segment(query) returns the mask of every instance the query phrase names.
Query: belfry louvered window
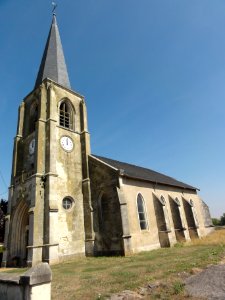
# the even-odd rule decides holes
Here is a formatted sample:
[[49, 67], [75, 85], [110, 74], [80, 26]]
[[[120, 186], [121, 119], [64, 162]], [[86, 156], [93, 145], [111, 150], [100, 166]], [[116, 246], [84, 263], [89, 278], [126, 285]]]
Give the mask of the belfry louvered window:
[[139, 220], [141, 230], [146, 230], [147, 228], [147, 224], [145, 208], [144, 200], [141, 194], [139, 193], [137, 197], [137, 205]]
[[38, 106], [37, 102], [35, 102], [31, 105], [30, 112], [30, 116], [29, 129], [30, 133], [34, 131], [36, 127], [36, 123], [38, 119]]
[[70, 105], [65, 101], [64, 101], [60, 104], [59, 113], [59, 125], [65, 128], [72, 129], [72, 111]]

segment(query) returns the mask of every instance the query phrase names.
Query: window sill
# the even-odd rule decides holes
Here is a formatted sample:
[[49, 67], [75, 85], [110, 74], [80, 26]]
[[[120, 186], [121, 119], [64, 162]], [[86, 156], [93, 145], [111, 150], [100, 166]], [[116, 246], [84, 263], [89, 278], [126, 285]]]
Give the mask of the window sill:
[[80, 132], [78, 132], [72, 129], [63, 127], [64, 126], [57, 125], [56, 127], [60, 128], [61, 129], [75, 133], [80, 135]]
[[140, 230], [140, 232], [146, 234], [150, 232], [150, 230], [148, 229], [142, 229], [144, 230]]

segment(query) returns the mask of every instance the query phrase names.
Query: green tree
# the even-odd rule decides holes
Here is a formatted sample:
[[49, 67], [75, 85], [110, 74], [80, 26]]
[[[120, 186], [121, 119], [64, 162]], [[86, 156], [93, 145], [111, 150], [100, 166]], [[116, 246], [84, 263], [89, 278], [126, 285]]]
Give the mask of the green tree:
[[225, 225], [225, 213], [221, 216], [220, 221], [220, 225], [223, 226]]
[[220, 226], [221, 224], [220, 223], [220, 219], [214, 218], [212, 218], [212, 222], [214, 226]]
[[1, 198], [0, 205], [0, 242], [3, 242], [4, 240], [5, 223], [5, 216], [7, 212], [7, 206], [8, 202], [6, 200], [2, 199]]

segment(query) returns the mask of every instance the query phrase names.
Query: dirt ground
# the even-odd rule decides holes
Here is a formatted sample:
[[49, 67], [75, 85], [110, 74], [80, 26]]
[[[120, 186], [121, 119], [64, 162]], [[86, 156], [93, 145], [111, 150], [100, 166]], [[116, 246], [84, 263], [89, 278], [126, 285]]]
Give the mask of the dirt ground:
[[211, 266], [201, 272], [186, 279], [185, 284], [186, 291], [187, 291], [189, 295], [196, 297], [202, 297], [203, 299], [214, 300], [225, 300], [225, 264], [221, 264], [219, 265]]

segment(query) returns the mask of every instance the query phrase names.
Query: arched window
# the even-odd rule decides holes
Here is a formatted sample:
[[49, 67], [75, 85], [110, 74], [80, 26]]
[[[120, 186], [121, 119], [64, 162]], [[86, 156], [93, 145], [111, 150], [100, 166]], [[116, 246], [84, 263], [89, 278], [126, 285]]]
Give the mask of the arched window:
[[147, 228], [146, 213], [145, 211], [144, 200], [141, 194], [139, 193], [137, 197], [137, 205], [139, 220], [141, 230], [146, 230]]
[[59, 125], [65, 128], [72, 129], [73, 129], [73, 111], [71, 106], [69, 102], [67, 101], [62, 101], [59, 108]]
[[38, 119], [38, 106], [37, 102], [35, 102], [31, 105], [30, 112], [30, 127], [29, 129], [30, 133], [34, 131], [36, 127], [36, 123]]

